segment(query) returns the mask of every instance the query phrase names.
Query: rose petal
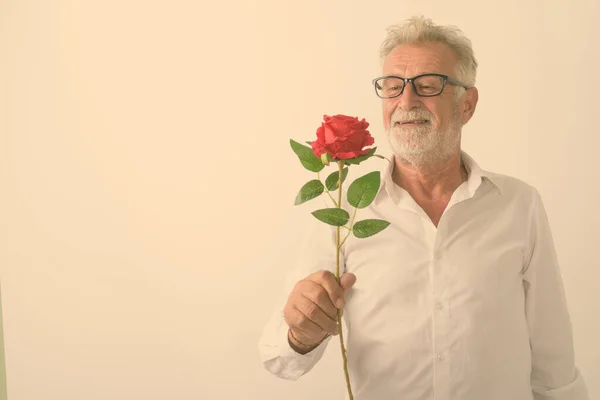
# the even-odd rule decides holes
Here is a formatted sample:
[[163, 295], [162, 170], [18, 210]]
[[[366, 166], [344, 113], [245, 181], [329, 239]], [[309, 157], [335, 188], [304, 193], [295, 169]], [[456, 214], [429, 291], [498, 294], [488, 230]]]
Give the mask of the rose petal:
[[321, 126], [316, 130], [317, 139], [319, 142], [324, 143], [325, 141], [325, 137], [324, 130], [323, 126]]
[[352, 132], [350, 125], [345, 122], [338, 119], [332, 119], [328, 124], [328, 125], [335, 133], [336, 137], [346, 136]]
[[324, 138], [323, 143], [327, 145], [333, 143], [337, 141], [337, 136], [335, 130], [329, 125], [331, 124], [325, 124], [324, 122], [323, 126]]
[[316, 156], [320, 158], [326, 151], [325, 147], [318, 141], [313, 141], [311, 145], [313, 152]]

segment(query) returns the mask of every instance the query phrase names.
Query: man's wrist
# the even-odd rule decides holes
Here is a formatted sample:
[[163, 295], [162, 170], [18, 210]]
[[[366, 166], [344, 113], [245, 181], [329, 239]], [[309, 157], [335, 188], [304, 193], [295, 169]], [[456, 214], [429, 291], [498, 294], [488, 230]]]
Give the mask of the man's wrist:
[[291, 348], [295, 351], [300, 354], [306, 354], [310, 352], [319, 346], [323, 341], [329, 337], [329, 334], [327, 334], [320, 340], [316, 343], [312, 344], [308, 344], [304, 343], [295, 337], [293, 331], [290, 327], [288, 330], [288, 342]]

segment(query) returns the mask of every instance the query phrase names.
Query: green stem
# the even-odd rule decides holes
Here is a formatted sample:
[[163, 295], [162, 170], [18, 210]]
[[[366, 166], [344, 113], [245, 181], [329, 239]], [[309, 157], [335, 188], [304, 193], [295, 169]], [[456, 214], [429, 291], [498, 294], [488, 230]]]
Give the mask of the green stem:
[[[342, 323], [342, 309], [337, 309], [337, 319], [339, 331], [341, 352], [343, 360], [343, 364], [349, 399], [354, 400], [353, 396], [350, 381], [347, 365], [346, 348], [345, 350]], [[340, 281], [340, 254], [341, 250], [340, 237], [340, 226], [337, 227], [336, 244], [336, 278], [339, 284]], [[338, 183], [338, 202], [335, 208], [340, 208], [342, 203], [342, 180], [344, 161], [338, 161], [339, 170]], [[348, 236], [350, 233], [349, 229]]]
[[[339, 208], [339, 205], [332, 196], [329, 190], [328, 190], [326, 185], [324, 183], [324, 188], [326, 192], [332, 201], [335, 207], [338, 208]], [[317, 174], [319, 181], [321, 180], [320, 178], [320, 174], [318, 171]]]
[[[352, 232], [352, 228], [348, 228], [345, 226], [343, 227], [348, 229], [348, 233], [347, 234], [343, 240], [339, 245], [339, 248], [341, 248], [351, 233]], [[356, 215], [358, 209], [359, 208], [355, 207], [354, 212], [352, 218], [350, 222], [350, 226], [354, 226], [353, 225]]]

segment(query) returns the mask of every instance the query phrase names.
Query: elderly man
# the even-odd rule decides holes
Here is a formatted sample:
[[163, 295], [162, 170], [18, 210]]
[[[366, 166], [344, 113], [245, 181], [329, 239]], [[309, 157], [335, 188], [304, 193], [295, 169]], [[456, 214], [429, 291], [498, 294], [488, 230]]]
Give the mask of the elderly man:
[[331, 337], [338, 334], [335, 319], [337, 308], [343, 308], [349, 373], [355, 398], [373, 400], [405, 399], [422, 400], [589, 400], [587, 389], [575, 362], [571, 323], [549, 225], [540, 195], [535, 188], [517, 179], [483, 170], [461, 147], [461, 128], [472, 118], [479, 98], [475, 83], [477, 64], [469, 41], [458, 29], [435, 25], [429, 20], [415, 17], [402, 26], [392, 27], [382, 47], [383, 75], [373, 80], [374, 91], [381, 100], [387, 137], [393, 151], [391, 162], [382, 170], [382, 186], [370, 207], [360, 210], [361, 219], [376, 218], [390, 221], [390, 227], [368, 239], [348, 238], [341, 251], [344, 270], [339, 285], [331, 273], [335, 264], [333, 229], [317, 220], [296, 260], [286, 290], [287, 300], [266, 326], [259, 346], [265, 368], [280, 378], [294, 380], [309, 372], [322, 357]]

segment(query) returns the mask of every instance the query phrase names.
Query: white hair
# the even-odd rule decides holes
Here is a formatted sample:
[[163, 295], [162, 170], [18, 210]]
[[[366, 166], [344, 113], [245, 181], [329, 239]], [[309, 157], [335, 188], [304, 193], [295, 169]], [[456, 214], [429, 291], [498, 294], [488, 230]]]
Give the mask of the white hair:
[[[404, 24], [390, 26], [387, 30], [388, 34], [381, 46], [380, 54], [382, 61], [386, 58], [389, 53], [398, 45], [407, 43], [416, 44], [430, 42], [439, 42], [444, 44], [454, 51], [458, 59], [455, 78], [470, 87], [475, 86], [476, 74], [478, 64], [475, 58], [471, 42], [462, 32], [461, 30], [454, 26], [447, 26], [435, 25], [431, 20], [421, 16], [407, 19]], [[457, 91], [457, 95], [463, 91]]]

